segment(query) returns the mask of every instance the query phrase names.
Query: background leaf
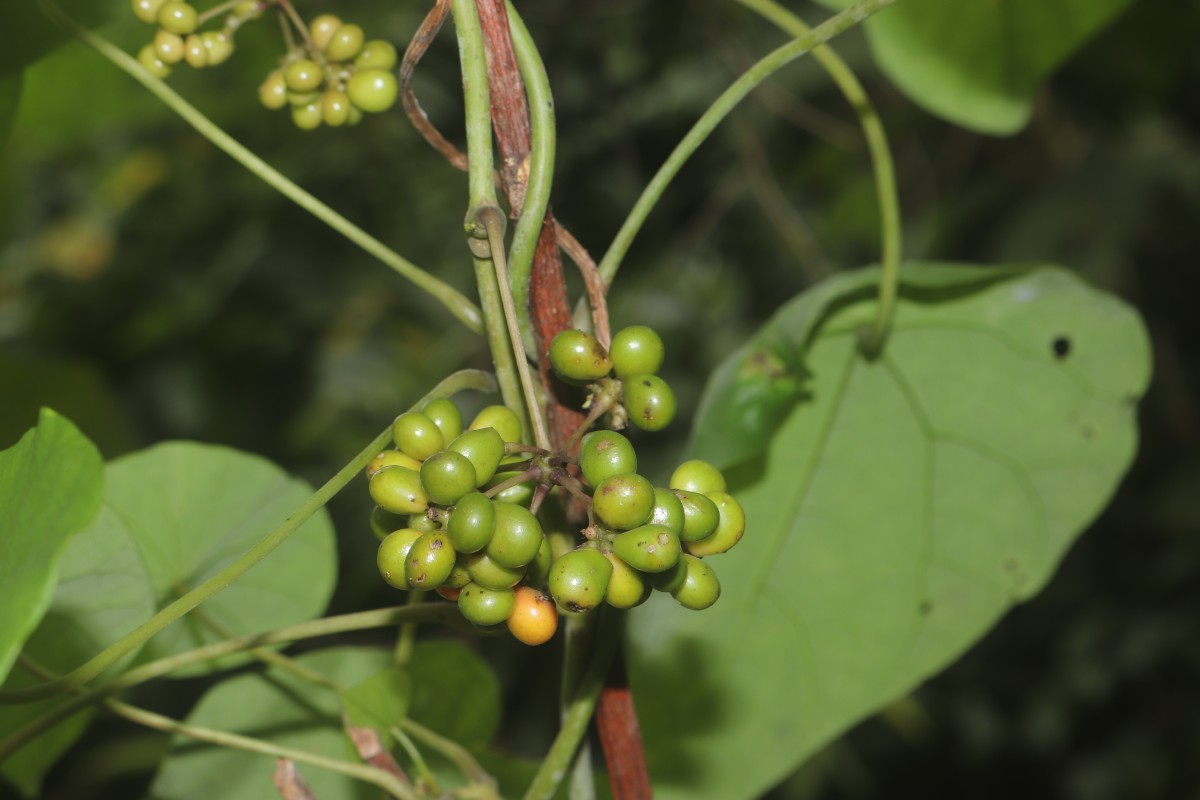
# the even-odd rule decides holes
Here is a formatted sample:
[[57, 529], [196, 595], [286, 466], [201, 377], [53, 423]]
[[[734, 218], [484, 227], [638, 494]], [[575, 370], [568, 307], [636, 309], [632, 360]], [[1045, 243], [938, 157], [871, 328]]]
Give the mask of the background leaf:
[[[962, 2], [958, 0], [904, 0], [864, 23], [868, 39], [879, 66], [910, 98], [933, 113], [959, 125], [985, 133], [1012, 134], [1025, 126], [1031, 114], [1033, 97], [1042, 82], [1084, 42], [1130, 4], [1131, 0], [997, 0], [993, 2]], [[818, 0], [831, 8], [852, 6], [854, 0]]]
[[[228, 565], [266, 535], [313, 492], [309, 485], [264, 459], [227, 448], [188, 442], [164, 443], [111, 462], [106, 471], [105, 503], [135, 543], [152, 581], [158, 605], [163, 607]], [[192, 613], [151, 640], [141, 653], [144, 661], [160, 658], [232, 635], [242, 635], [319, 617], [326, 607], [336, 579], [337, 563], [333, 530], [322, 509], [262, 563]], [[240, 656], [198, 669], [217, 669], [250, 656]]]
[[17, 444], [0, 454], [0, 609], [0, 676], [7, 675], [22, 644], [34, 630], [49, 606], [57, 576], [57, 563], [69, 538], [91, 521], [98, 511], [103, 477], [99, 452], [69, 421], [48, 409], [42, 410], [37, 427], [25, 434]]
[[[5, 25], [0, 28], [0, 78], [13, 74], [50, 52], [68, 39], [69, 35], [52, 23], [41, 10], [36, 0], [16, 0], [5, 7]], [[93, 27], [115, 18], [119, 13], [128, 12], [128, 4], [115, 0], [57, 0], [56, 4], [70, 17], [85, 27]]]
[[[207, 693], [186, 720], [189, 724], [235, 732], [335, 758], [358, 761], [342, 728], [341, 705], [337, 691], [305, 681], [292, 673], [273, 667], [262, 674], [249, 674], [226, 680]], [[221, 800], [260, 800], [278, 795], [272, 784], [274, 758], [178, 739], [147, 795], [155, 800], [211, 800], [218, 788]], [[296, 661], [343, 686], [352, 686], [389, 667], [391, 652], [373, 649], [337, 648], [298, 657]], [[301, 764], [301, 771], [317, 797], [327, 800], [379, 797], [378, 789], [347, 777]]]
[[405, 718], [410, 700], [412, 689], [410, 677], [404, 669], [392, 668], [380, 671], [341, 693], [342, 701], [351, 724], [356, 726], [374, 728], [386, 740], [390, 739], [389, 728]]
[[[872, 318], [874, 303], [850, 293], [834, 304], [803, 357], [811, 378], [806, 397], [786, 419], [764, 457], [746, 463], [729, 477], [747, 512], [748, 534], [739, 547], [714, 562], [725, 592], [713, 609], [695, 615], [660, 597], [631, 617], [631, 676], [644, 726], [651, 768], [664, 798], [705, 795], [729, 798], [754, 797], [855, 721], [909, 690], [962, 653], [1013, 603], [1028, 598], [1045, 583], [1071, 541], [1103, 507], [1135, 453], [1135, 406], [1150, 377], [1146, 335], [1136, 313], [1060, 269], [1037, 269], [964, 293], [906, 291], [883, 358], [869, 363], [857, 354], [857, 329]], [[965, 270], [927, 265], [906, 274], [962, 283]], [[720, 427], [724, 420], [708, 415], [695, 424]], [[736, 385], [713, 383], [713, 393], [736, 391]]]
[[[58, 581], [49, 609], [21, 652], [43, 667], [60, 674], [72, 670], [153, 614], [155, 607], [151, 584], [131, 539], [111, 510], [104, 507], [90, 526], [71, 539], [59, 563]], [[93, 712], [78, 714], [32, 742], [0, 764], [0, 773], [28, 796], [37, 796], [44, 773], [82, 733]], [[57, 697], [40, 703], [0, 706], [0, 738], [10, 734], [63, 700]], [[19, 668], [11, 673], [4, 689], [15, 689], [41, 681]]]

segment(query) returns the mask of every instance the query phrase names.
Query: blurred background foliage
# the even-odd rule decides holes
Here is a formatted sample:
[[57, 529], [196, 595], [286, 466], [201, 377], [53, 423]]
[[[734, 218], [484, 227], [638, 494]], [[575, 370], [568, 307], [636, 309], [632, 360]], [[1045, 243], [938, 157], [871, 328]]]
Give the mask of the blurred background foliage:
[[[1141, 308], [1154, 339], [1155, 380], [1141, 411], [1143, 450], [1119, 495], [1040, 597], [1014, 611], [954, 668], [845, 736], [770, 795], [774, 798], [980, 797], [1200, 798], [1200, 404], [1200, 270], [1200, 2], [1140, 0], [1079, 52], [1039, 93], [1031, 125], [1010, 139], [980, 136], [935, 119], [903, 98], [872, 66], [860, 32], [836, 42], [879, 105], [896, 156], [909, 257], [1000, 262], [1031, 260], [1062, 263]], [[108, 458], [173, 437], [220, 443], [265, 455], [318, 483], [441, 376], [460, 366], [487, 366], [481, 343], [438, 305], [249, 175], [90, 50], [69, 44], [25, 72], [19, 111], [0, 162], [0, 446], [8, 446], [49, 404], [76, 421]], [[879, 247], [871, 173], [854, 116], [814, 63], [803, 59], [756, 91], [691, 161], [638, 238], [610, 296], [614, 324], [653, 324], [668, 342], [667, 376], [688, 418], [709, 372], [783, 301], [833, 271], [870, 263]], [[524, 0], [518, 4], [542, 50], [556, 95], [560, 140], [555, 213], [598, 258], [649, 177], [702, 110], [743, 69], [782, 40], [780, 34], [734, 3], [679, 4], [630, 0], [593, 4]], [[354, 128], [305, 133], [257, 104], [255, 88], [281, 52], [276, 26], [261, 23], [239, 33], [236, 57], [218, 70], [177, 70], [170, 82], [219, 124], [309, 190], [418, 264], [470, 293], [471, 266], [461, 238], [466, 177], [437, 159], [397, 111]], [[78, 745], [45, 791], [48, 798], [135, 795], [162, 746], [161, 738], [110, 722]], [[555, 724], [554, 664], [500, 638], [478, 644], [499, 672], [509, 705], [502, 741], [521, 755], [539, 756]], [[331, 506], [341, 538], [341, 581], [331, 612], [396, 602], [375, 575], [366, 493], [351, 491]], [[455, 139], [462, 126], [456, 52], [446, 31], [418, 70], [417, 92], [432, 119]], [[335, 9], [301, 0], [306, 16], [330, 10], [404, 46], [425, 6], [344, 0]], [[182, 715], [204, 684], [189, 680], [149, 688], [142, 701]], [[650, 471], [662, 476], [685, 444], [687, 427], [678, 422], [656, 451]], [[148, 30], [131, 20], [104, 31], [133, 52]], [[828, 13], [800, 4], [810, 21]]]

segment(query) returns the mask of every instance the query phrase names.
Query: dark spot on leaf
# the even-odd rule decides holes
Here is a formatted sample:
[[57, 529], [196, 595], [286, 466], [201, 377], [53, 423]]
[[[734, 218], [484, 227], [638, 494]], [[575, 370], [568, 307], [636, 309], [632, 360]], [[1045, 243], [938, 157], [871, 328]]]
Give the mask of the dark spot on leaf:
[[1053, 339], [1051, 345], [1052, 351], [1055, 357], [1060, 360], [1064, 359], [1070, 354], [1072, 346], [1070, 338], [1064, 335], [1060, 335]]
[[933, 610], [933, 602], [926, 600], [921, 602], [918, 608], [919, 613], [923, 616], [927, 616], [931, 614]]
[[1018, 565], [1015, 559], [1010, 558], [1004, 562], [1003, 567], [1006, 572], [1014, 573], [1018, 569]]
[[1080, 428], [1080, 432], [1083, 438], [1090, 441], [1095, 438], [1095, 430], [1089, 426], [1085, 425]]

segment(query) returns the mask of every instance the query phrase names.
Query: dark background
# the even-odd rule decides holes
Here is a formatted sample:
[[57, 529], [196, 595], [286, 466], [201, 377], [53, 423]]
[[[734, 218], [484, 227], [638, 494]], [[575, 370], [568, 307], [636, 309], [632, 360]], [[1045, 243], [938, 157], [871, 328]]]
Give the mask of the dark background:
[[[1155, 352], [1155, 379], [1141, 409], [1142, 452], [1109, 509], [1071, 551], [1045, 593], [1017, 609], [949, 671], [845, 736], [771, 794], [771, 798], [1200, 798], [1200, 427], [1197, 299], [1200, 288], [1200, 5], [1141, 0], [1084, 48], [1043, 88], [1029, 127], [1010, 139], [977, 135], [933, 118], [898, 93], [874, 68], [857, 31], [837, 42], [879, 106], [896, 156], [909, 258], [1061, 263], [1139, 307], [1147, 322]], [[260, 453], [313, 481], [322, 481], [439, 377], [459, 366], [487, 366], [479, 343], [434, 302], [243, 171], [122, 74], [82, 47], [70, 46], [28, 72], [18, 124], [0, 163], [0, 447], [13, 443], [45, 403], [71, 417], [110, 458], [167, 438], [198, 439]], [[610, 298], [614, 324], [653, 324], [668, 342], [667, 376], [689, 418], [708, 372], [786, 299], [830, 272], [872, 262], [879, 248], [871, 172], [853, 114], [814, 63], [802, 61], [781, 72], [740, 107], [683, 171], [635, 243]], [[734, 4], [526, 1], [520, 4], [547, 64], [558, 106], [560, 142], [554, 204], [559, 217], [598, 258], [648, 178], [711, 99], [781, 35]], [[273, 24], [240, 33], [236, 56], [220, 70], [177, 70], [170, 82], [236, 137], [318, 196], [418, 264], [472, 294], [470, 265], [460, 236], [467, 181], [424, 146], [398, 111], [349, 130], [297, 131], [284, 114], [259, 108], [254, 91], [281, 48]], [[112, 724], [85, 740], [50, 784], [46, 797], [121, 796], [135, 790], [161, 745], [155, 737]], [[526, 652], [492, 640], [481, 644], [509, 690], [510, 729], [535, 756], [552, 733], [554, 664], [533, 665]], [[332, 612], [395, 601], [375, 575], [366, 492], [347, 491], [330, 506], [342, 541], [342, 578]], [[418, 92], [432, 119], [454, 139], [462, 139], [457, 55], [444, 32], [418, 71]], [[340, 2], [337, 12], [402, 45], [420, 17], [414, 5]], [[176, 683], [141, 698], [182, 715], [200, 687]], [[680, 453], [687, 427], [678, 423], [649, 461], [661, 472]], [[146, 29], [122, 23], [107, 32], [132, 50], [141, 45]], [[131, 753], [126, 768], [113, 769], [118, 746]]]

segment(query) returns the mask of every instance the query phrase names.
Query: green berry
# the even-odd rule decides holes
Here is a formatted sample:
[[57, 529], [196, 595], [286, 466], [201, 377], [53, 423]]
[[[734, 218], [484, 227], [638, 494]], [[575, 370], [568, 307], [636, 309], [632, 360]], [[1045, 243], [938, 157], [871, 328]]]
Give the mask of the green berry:
[[325, 48], [326, 55], [332, 62], [345, 62], [355, 58], [362, 50], [365, 37], [361, 27], [354, 24], [345, 24], [335, 31]]
[[187, 63], [194, 68], [202, 68], [208, 65], [208, 50], [204, 45], [202, 37], [197, 34], [189, 34], [184, 41], [184, 56]]
[[339, 127], [348, 123], [351, 105], [348, 95], [343, 92], [331, 89], [325, 92], [321, 101], [323, 123], [331, 127]]
[[582, 548], [565, 553], [554, 562], [550, 570], [549, 587], [552, 595], [560, 607], [573, 612], [586, 612], [603, 601], [613, 570], [611, 562], [595, 548]]
[[442, 586], [452, 589], [460, 589], [471, 582], [469, 573], [467, 570], [465, 561], [461, 553], [456, 558], [454, 566]]
[[536, 556], [544, 537], [541, 525], [530, 511], [522, 506], [504, 502], [494, 502], [493, 506], [495, 514], [495, 529], [492, 537], [486, 547], [486, 553], [494, 561], [502, 566], [512, 568], [523, 568]]
[[452, 505], [476, 487], [476, 475], [472, 463], [464, 455], [452, 450], [442, 450], [432, 455], [422, 464], [420, 474], [422, 483], [430, 500], [436, 504], [445, 506]]
[[412, 588], [420, 590], [433, 590], [444, 583], [454, 568], [457, 556], [445, 532], [436, 531], [423, 533], [412, 545], [407, 555], [405, 563], [405, 574], [408, 585]]
[[369, 491], [376, 504], [388, 511], [397, 514], [411, 514], [423, 512], [428, 504], [428, 498], [425, 492], [418, 472], [398, 466], [389, 466], [378, 471], [369, 480]]
[[702, 494], [683, 490], [672, 490], [680, 501], [684, 512], [683, 528], [679, 535], [682, 541], [690, 543], [707, 538], [716, 530], [720, 520], [719, 510], [714, 502]]
[[427, 404], [421, 412], [430, 418], [442, 433], [444, 441], [451, 442], [463, 432], [463, 420], [461, 412], [456, 404], [448, 398], [435, 398]]
[[273, 70], [266, 78], [259, 87], [259, 100], [264, 107], [274, 110], [281, 109], [287, 105], [287, 83], [281, 70]]
[[699, 459], [693, 459], [682, 463], [674, 471], [669, 482], [669, 488], [709, 495], [715, 492], [727, 492], [726, 480], [720, 470], [710, 463]]
[[285, 79], [289, 89], [296, 92], [309, 92], [319, 89], [324, 79], [324, 75], [319, 65], [310, 59], [300, 59], [288, 65], [285, 71]]
[[138, 19], [148, 24], [156, 24], [159, 12], [166, 0], [132, 0], [131, 4], [133, 12]]
[[323, 14], [316, 17], [310, 24], [310, 35], [317, 48], [321, 50], [325, 49], [335, 33], [343, 24], [340, 18], [332, 14]]
[[368, 478], [380, 469], [387, 466], [401, 466], [416, 471], [420, 470], [421, 462], [397, 450], [391, 449], [382, 451], [369, 462], [366, 469], [366, 473]]
[[624, 380], [624, 403], [630, 423], [645, 431], [657, 431], [663, 429], [673, 420], [676, 410], [676, 401], [675, 396], [669, 385], [659, 376], [648, 374], [635, 374]]
[[685, 512], [680, 498], [668, 489], [656, 488], [654, 507], [650, 519], [651, 523], [666, 526], [677, 535], [682, 535], [685, 519]]
[[395, 68], [398, 62], [398, 57], [396, 49], [390, 42], [383, 40], [372, 40], [365, 43], [362, 50], [355, 59], [355, 67], [360, 70], [372, 68], [376, 68], [390, 71]]
[[658, 591], [670, 593], [683, 586], [686, 580], [687, 570], [686, 554], [682, 554], [674, 565], [666, 570], [656, 573], [646, 573], [645, 578], [648, 584]]
[[665, 526], [648, 524], [623, 533], [616, 537], [613, 543], [614, 552], [631, 567], [642, 572], [651, 573], [663, 572], [674, 566], [679, 559], [681, 548], [679, 537]]
[[693, 610], [703, 610], [713, 605], [719, 597], [721, 591], [720, 584], [715, 573], [709, 565], [698, 558], [685, 554], [680, 560], [686, 565], [685, 582], [670, 593], [683, 607]]
[[401, 529], [390, 534], [382, 540], [377, 551], [377, 566], [381, 575], [388, 584], [398, 589], [408, 589], [408, 585], [405, 570], [405, 563], [409, 552], [412, 546], [423, 534], [418, 531], [410, 529]]
[[370, 525], [375, 536], [381, 541], [392, 532], [403, 528], [412, 526], [407, 524], [404, 516], [391, 513], [380, 507], [375, 505], [370, 516]]
[[[531, 479], [521, 483], [515, 484], [493, 495], [493, 499], [514, 505], [529, 506], [534, 494], [535, 481]], [[508, 471], [501, 468], [485, 486], [489, 491], [509, 480], [522, 474], [522, 471]], [[522, 459], [511, 459], [516, 462]]]
[[548, 354], [553, 371], [564, 381], [575, 383], [588, 383], [608, 375], [612, 368], [612, 362], [607, 352], [595, 337], [581, 330], [567, 329], [556, 335], [550, 345]]
[[463, 560], [472, 581], [480, 586], [497, 590], [513, 587], [525, 576], [526, 567], [506, 567], [497, 563], [483, 551], [465, 555]]
[[602, 522], [609, 527], [621, 530], [629, 530], [644, 524], [648, 521], [654, 508], [655, 494], [653, 485], [645, 478], [635, 473], [608, 477], [596, 486], [593, 498], [593, 510]]
[[613, 569], [604, 598], [607, 603], [615, 608], [626, 609], [639, 605], [649, 597], [649, 590], [646, 582], [641, 573], [633, 568], [614, 553], [606, 553], [605, 556], [611, 564]]
[[620, 330], [613, 336], [610, 349], [610, 355], [615, 373], [621, 379], [637, 374], [656, 374], [664, 360], [664, 347], [661, 339], [655, 331], [647, 326], [635, 325]]
[[430, 418], [419, 412], [408, 412], [397, 417], [393, 424], [392, 432], [394, 442], [401, 451], [418, 460], [423, 461], [444, 448], [445, 443], [440, 430]]
[[196, 29], [198, 22], [198, 16], [196, 11], [190, 4], [176, 0], [171, 0], [160, 7], [157, 17], [158, 24], [164, 29], [172, 33], [183, 36], [191, 33]]
[[294, 105], [291, 110], [292, 119], [297, 128], [304, 130], [314, 130], [321, 126], [323, 119], [321, 104], [316, 101], [301, 105]]
[[497, 625], [506, 621], [515, 604], [515, 593], [511, 588], [492, 590], [473, 583], [469, 583], [461, 589], [458, 601], [459, 608], [465, 619], [476, 625], [483, 626]]
[[492, 405], [485, 408], [478, 413], [469, 426], [469, 430], [478, 430], [490, 427], [495, 429], [504, 442], [519, 443], [521, 440], [522, 424], [515, 412], [503, 405]]
[[504, 455], [504, 441], [495, 429], [488, 427], [477, 430], [470, 430], [454, 438], [446, 449], [461, 453], [470, 461], [475, 469], [477, 486], [483, 486], [492, 479]]
[[378, 113], [386, 111], [394, 105], [398, 96], [398, 83], [396, 78], [390, 71], [373, 68], [357, 71], [348, 81], [347, 90], [353, 104], [363, 111], [371, 113]]
[[548, 579], [553, 560], [553, 551], [549, 538], [543, 537], [542, 542], [535, 557], [526, 567], [525, 582], [531, 585], [544, 588], [548, 586]]
[[636, 472], [637, 466], [636, 453], [631, 443], [622, 435], [613, 431], [599, 430], [588, 433], [583, 437], [580, 449], [579, 462], [585, 479], [594, 487], [607, 478], [618, 475]]
[[208, 31], [199, 35], [207, 52], [207, 63], [210, 67], [219, 65], [224, 62], [232, 55], [234, 47], [231, 35], [224, 31]]
[[160, 58], [153, 44], [147, 44], [139, 51], [138, 58], [139, 63], [149, 72], [157, 78], [164, 79], [170, 74], [171, 70], [170, 66]]
[[729, 494], [717, 491], [708, 498], [715, 505], [719, 512], [719, 522], [712, 534], [708, 537], [686, 543], [687, 551], [696, 556], [707, 556], [726, 552], [741, 540], [745, 529], [745, 514], [739, 502]]
[[425, 513], [417, 513], [408, 516], [406, 522], [406, 527], [421, 531], [423, 533], [441, 530], [439, 524]]
[[173, 65], [182, 61], [185, 54], [184, 40], [178, 35], [160, 28], [156, 33], [153, 42], [154, 50], [159, 59], [168, 65]]
[[447, 532], [455, 549], [461, 553], [474, 553], [484, 548], [492, 538], [495, 527], [495, 512], [492, 500], [478, 492], [471, 492], [461, 498], [452, 511], [447, 526]]
[[322, 96], [320, 91], [298, 92], [289, 90], [287, 93], [287, 102], [294, 108], [299, 108], [312, 105], [319, 105]]

